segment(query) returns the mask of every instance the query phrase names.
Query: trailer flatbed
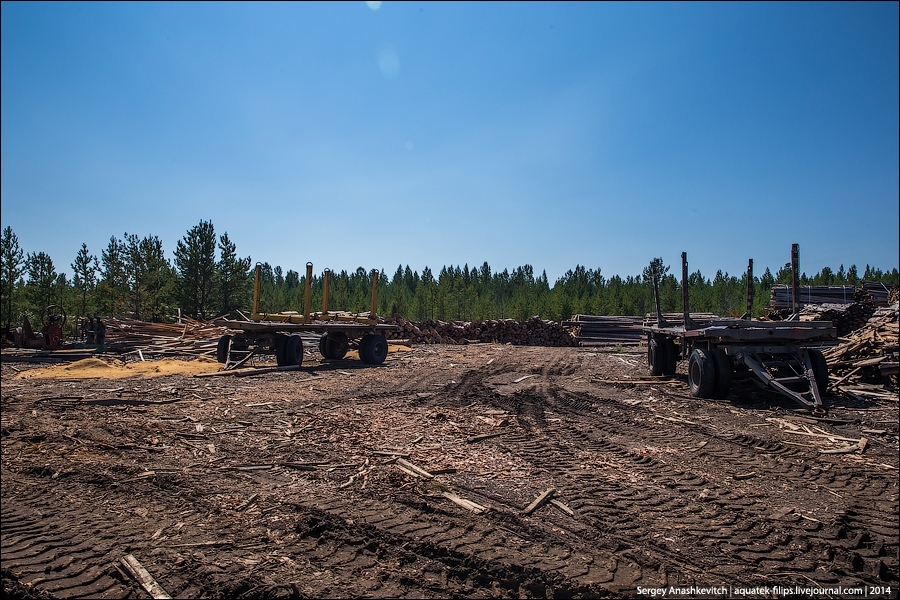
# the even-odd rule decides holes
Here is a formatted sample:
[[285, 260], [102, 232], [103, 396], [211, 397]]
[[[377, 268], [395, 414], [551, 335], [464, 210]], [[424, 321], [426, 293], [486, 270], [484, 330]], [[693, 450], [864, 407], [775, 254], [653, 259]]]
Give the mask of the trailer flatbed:
[[[664, 315], [660, 309], [657, 278], [652, 279], [656, 306], [656, 319], [645, 321], [642, 329], [647, 334], [649, 371], [653, 376], [673, 376], [679, 359], [687, 359], [689, 382], [692, 395], [702, 398], [727, 398], [733, 378], [747, 376], [762, 387], [781, 393], [819, 414], [825, 414], [822, 398], [828, 384], [828, 367], [820, 347], [836, 344], [837, 332], [831, 321], [799, 321], [797, 312], [784, 321], [760, 321], [749, 318], [752, 305], [752, 259], [748, 266], [747, 313], [741, 318], [696, 319], [690, 314], [687, 287], [687, 256], [682, 252], [682, 280], [684, 312], [680, 316]], [[798, 250], [796, 244], [793, 249], [793, 268], [796, 275]]]
[[347, 317], [328, 312], [328, 284], [330, 271], [326, 270], [323, 279], [323, 304], [319, 319], [314, 319], [310, 311], [310, 284], [312, 277], [312, 263], [307, 263], [307, 271], [303, 313], [260, 313], [261, 279], [261, 266], [256, 265], [253, 308], [250, 318], [244, 320], [216, 319], [215, 324], [237, 332], [221, 336], [217, 346], [217, 360], [230, 369], [240, 366], [254, 356], [262, 354], [275, 354], [277, 366], [301, 366], [303, 357], [302, 333], [320, 334], [318, 349], [326, 359], [341, 359], [347, 354], [351, 340], [358, 340], [359, 356], [362, 362], [373, 365], [381, 365], [387, 356], [388, 346], [384, 333], [399, 329], [394, 325], [378, 323], [376, 313], [378, 272], [374, 270], [370, 314]]

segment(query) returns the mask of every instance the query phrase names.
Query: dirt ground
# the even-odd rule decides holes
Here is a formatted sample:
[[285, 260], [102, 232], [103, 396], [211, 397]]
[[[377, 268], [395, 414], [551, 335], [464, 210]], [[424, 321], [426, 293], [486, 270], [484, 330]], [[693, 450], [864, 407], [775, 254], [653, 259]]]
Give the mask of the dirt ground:
[[[689, 590], [680, 597], [751, 597], [801, 595], [823, 588], [821, 597], [841, 597], [836, 588], [858, 586], [870, 597], [898, 597], [898, 402], [864, 402], [828, 395], [828, 418], [817, 420], [780, 397], [739, 381], [726, 401], [696, 400], [683, 380], [648, 383], [643, 352], [478, 344], [465, 346], [423, 346], [392, 354], [377, 368], [353, 360], [327, 361], [309, 353], [301, 370], [240, 378], [147, 373], [120, 379], [80, 379], [63, 371], [43, 379], [22, 363], [2, 364], [2, 564], [5, 580], [18, 579], [20, 594], [102, 598], [150, 597], [124, 570], [119, 559], [131, 553], [168, 593], [177, 598], [432, 597], [544, 598], [649, 596], [658, 588]], [[527, 515], [526, 508], [548, 488], [556, 495]], [[851, 449], [861, 437], [868, 440], [863, 452]]]

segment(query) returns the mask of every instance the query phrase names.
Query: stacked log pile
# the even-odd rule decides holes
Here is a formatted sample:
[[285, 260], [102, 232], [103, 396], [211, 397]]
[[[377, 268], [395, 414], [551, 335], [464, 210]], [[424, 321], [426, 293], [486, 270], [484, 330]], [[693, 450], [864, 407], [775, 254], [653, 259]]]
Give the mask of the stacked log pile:
[[870, 302], [843, 304], [830, 304], [808, 305], [800, 310], [800, 321], [831, 321], [836, 328], [838, 336], [844, 336], [864, 326], [876, 311], [875, 305]]
[[[840, 286], [800, 286], [798, 296], [798, 303], [801, 307], [808, 304], [849, 304], [854, 303], [855, 287], [847, 285]], [[787, 285], [776, 285], [771, 289], [770, 308], [775, 309], [792, 309], [792, 287]]]
[[523, 322], [512, 319], [492, 320], [480, 322], [446, 322], [435, 320], [427, 320], [415, 323], [399, 317], [388, 318], [384, 322], [398, 325], [399, 330], [386, 334], [389, 339], [408, 340], [413, 343], [465, 344], [478, 342], [501, 343], [510, 343], [514, 345], [547, 346], [575, 346], [574, 338], [558, 322], [540, 319], [536, 316]]
[[823, 352], [828, 363], [834, 387], [843, 391], [897, 401], [898, 363], [898, 304], [894, 303], [891, 307], [877, 309], [863, 326], [842, 339], [839, 345], [827, 349]]
[[574, 315], [572, 319], [562, 323], [563, 327], [567, 328], [580, 346], [618, 345], [635, 345], [641, 343], [643, 336], [642, 328], [643, 318], [635, 316], [610, 316]]

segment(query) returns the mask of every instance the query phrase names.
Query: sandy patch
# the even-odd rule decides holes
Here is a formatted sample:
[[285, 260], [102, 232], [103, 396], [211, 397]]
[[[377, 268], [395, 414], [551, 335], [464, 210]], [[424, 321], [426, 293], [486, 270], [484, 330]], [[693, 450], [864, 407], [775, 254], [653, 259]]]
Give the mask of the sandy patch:
[[188, 361], [170, 359], [131, 363], [127, 364], [117, 359], [88, 358], [71, 363], [56, 365], [47, 368], [29, 370], [17, 375], [18, 379], [90, 379], [94, 378], [107, 379], [116, 379], [132, 377], [157, 377], [171, 375], [191, 375], [219, 371], [222, 365], [214, 360], [204, 357]]

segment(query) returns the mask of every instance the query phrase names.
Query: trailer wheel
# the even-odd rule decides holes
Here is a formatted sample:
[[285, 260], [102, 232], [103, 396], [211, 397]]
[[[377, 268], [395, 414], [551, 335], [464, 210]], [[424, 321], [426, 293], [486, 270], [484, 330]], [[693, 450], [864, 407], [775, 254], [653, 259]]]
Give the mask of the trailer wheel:
[[657, 336], [650, 336], [648, 344], [648, 363], [649, 371], [651, 376], [660, 376], [664, 374], [667, 364], [666, 347], [665, 342], [662, 338], [658, 339]]
[[720, 348], [716, 348], [711, 351], [712, 358], [715, 368], [715, 382], [714, 386], [713, 397], [717, 399], [724, 399], [728, 397], [730, 390], [732, 378], [732, 367], [731, 362], [724, 351]]
[[699, 348], [695, 348], [691, 353], [689, 361], [689, 382], [691, 394], [695, 397], [704, 398], [711, 398], [713, 394], [716, 380], [715, 373], [715, 366], [707, 350]]
[[232, 340], [232, 335], [224, 335], [220, 337], [217, 345], [216, 356], [218, 362], [223, 364], [227, 362], [228, 356], [229, 346]]
[[279, 366], [285, 366], [288, 364], [285, 357], [285, 348], [289, 337], [282, 334], [275, 334], [273, 342], [276, 360], [276, 364]]
[[303, 357], [303, 348], [302, 337], [295, 335], [287, 336], [282, 346], [282, 360], [278, 366], [301, 366]]
[[323, 334], [319, 339], [318, 345], [318, 349], [321, 355], [325, 358], [331, 358], [328, 354], [326, 344], [327, 334]]
[[665, 366], [663, 375], [667, 377], [673, 377], [676, 373], [678, 356], [678, 352], [674, 340], [670, 339], [666, 339], [663, 345], [665, 352]]
[[382, 335], [368, 334], [362, 337], [360, 342], [359, 349], [360, 358], [365, 364], [379, 365], [383, 363], [388, 353], [388, 346], [386, 338]]
[[813, 373], [820, 396], [824, 394], [828, 386], [829, 380], [829, 371], [826, 359], [821, 351], [815, 348], [811, 348], [807, 350], [812, 365]]
[[327, 334], [325, 342], [326, 356], [331, 359], [340, 360], [345, 356], [349, 348], [349, 341], [346, 334], [343, 332], [338, 331]]

